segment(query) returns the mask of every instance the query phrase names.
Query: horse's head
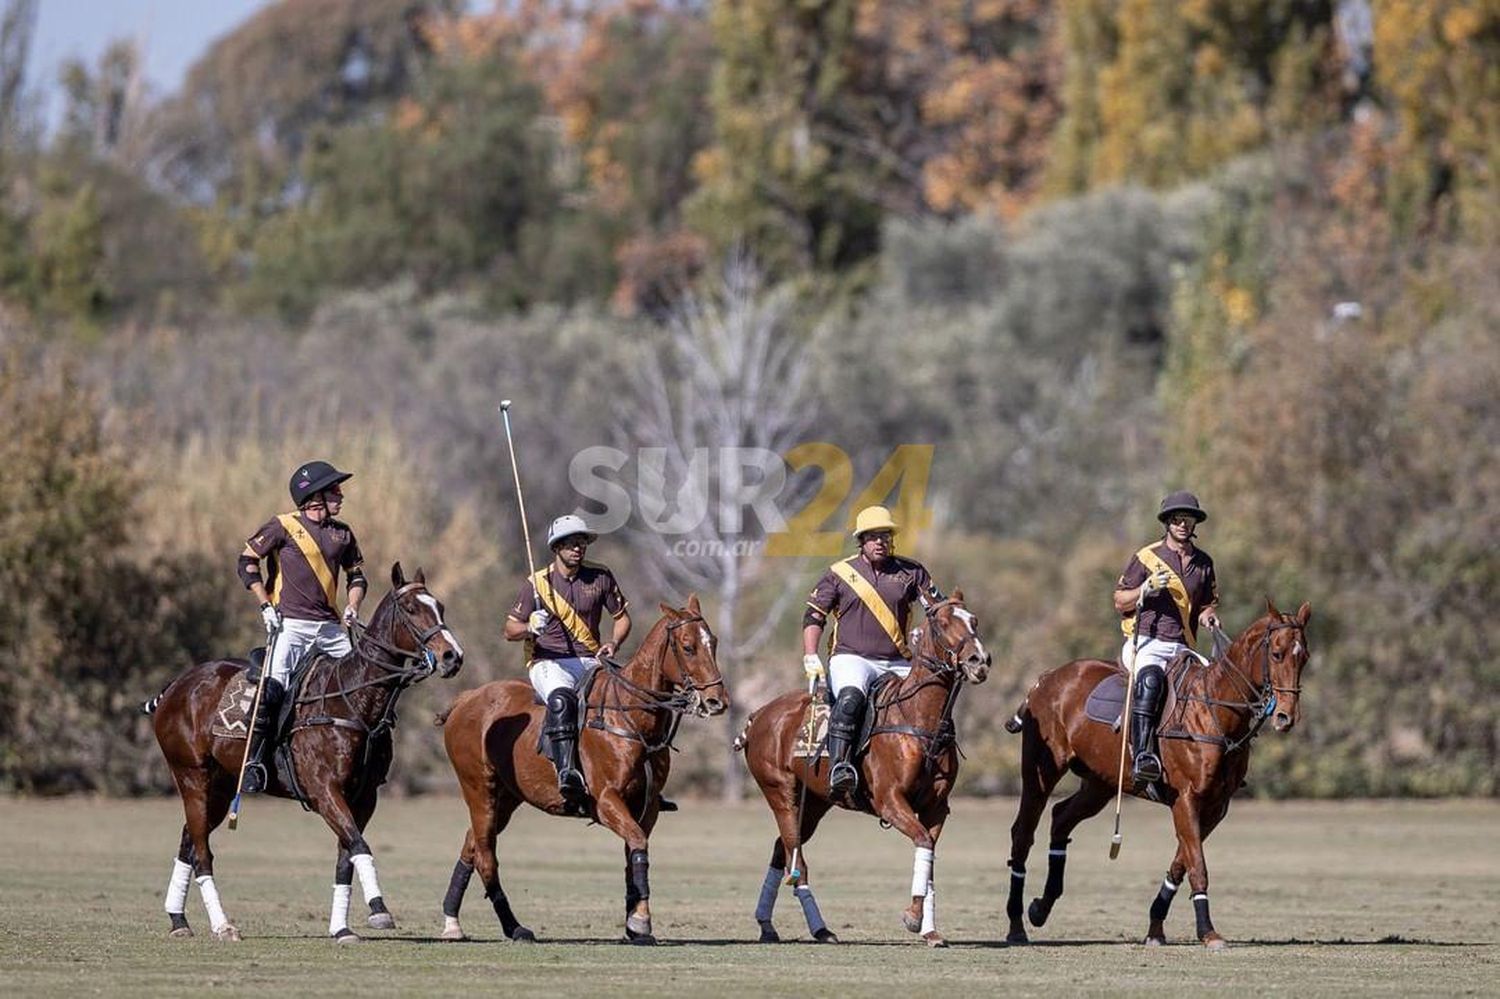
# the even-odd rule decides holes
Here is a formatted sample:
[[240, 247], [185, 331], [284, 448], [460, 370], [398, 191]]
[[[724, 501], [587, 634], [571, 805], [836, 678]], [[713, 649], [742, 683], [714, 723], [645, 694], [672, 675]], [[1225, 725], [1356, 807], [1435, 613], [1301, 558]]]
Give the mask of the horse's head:
[[697, 595], [692, 595], [683, 610], [661, 604], [665, 616], [660, 625], [665, 627], [662, 677], [676, 689], [691, 694], [691, 709], [701, 717], [718, 715], [728, 709], [730, 701], [716, 658], [717, 639], [703, 617]]
[[392, 565], [391, 580], [393, 589], [378, 606], [367, 631], [391, 651], [408, 655], [412, 659], [423, 660], [445, 678], [454, 676], [462, 666], [464, 653], [456, 637], [444, 621], [444, 604], [427, 589], [423, 571], [420, 567], [409, 581], [404, 575], [400, 563]]
[[992, 656], [986, 649], [979, 635], [977, 618], [965, 605], [962, 589], [956, 589], [949, 597], [926, 608], [925, 620], [913, 631], [912, 647], [915, 657], [934, 672], [958, 671], [962, 679], [975, 684], [985, 682], [992, 664]]
[[1276, 700], [1272, 720], [1274, 729], [1279, 732], [1291, 731], [1300, 717], [1301, 674], [1311, 655], [1304, 629], [1311, 616], [1310, 604], [1304, 601], [1295, 615], [1283, 615], [1267, 596], [1267, 615], [1261, 620], [1265, 627], [1266, 674]]

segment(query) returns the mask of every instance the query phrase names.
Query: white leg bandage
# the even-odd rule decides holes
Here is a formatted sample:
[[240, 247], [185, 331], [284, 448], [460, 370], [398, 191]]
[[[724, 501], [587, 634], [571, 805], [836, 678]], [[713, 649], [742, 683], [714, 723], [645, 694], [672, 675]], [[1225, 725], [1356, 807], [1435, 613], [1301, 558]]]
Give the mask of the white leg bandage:
[[755, 918], [760, 922], [765, 922], [772, 919], [777, 892], [784, 875], [784, 870], [769, 866], [764, 880], [755, 912]]
[[352, 891], [352, 885], [346, 885], [334, 884], [333, 889], [331, 911], [329, 925], [329, 936], [336, 936], [342, 931], [348, 929], [348, 915]]
[[382, 895], [376, 873], [373, 857], [369, 854], [359, 854], [350, 858], [359, 880], [366, 903]]
[[934, 853], [933, 849], [917, 847], [914, 852], [914, 862], [911, 894], [914, 898], [926, 895], [932, 882], [934, 861]]
[[936, 932], [936, 914], [935, 887], [929, 885], [923, 904], [923, 911], [921, 927], [921, 933], [926, 934]]
[[196, 882], [210, 922], [211, 929], [216, 933], [228, 925], [229, 921], [222, 906], [219, 894], [216, 887], [213, 876], [208, 875], [197, 877]]
[[815, 936], [827, 927], [819, 909], [810, 886], [806, 885], [799, 885], [794, 888], [794, 893], [801, 904], [811, 934]]
[[445, 915], [444, 920], [444, 935], [463, 935], [460, 922], [458, 917]]
[[183, 914], [192, 878], [192, 866], [179, 859], [175, 858], [164, 905], [166, 913], [173, 915]]

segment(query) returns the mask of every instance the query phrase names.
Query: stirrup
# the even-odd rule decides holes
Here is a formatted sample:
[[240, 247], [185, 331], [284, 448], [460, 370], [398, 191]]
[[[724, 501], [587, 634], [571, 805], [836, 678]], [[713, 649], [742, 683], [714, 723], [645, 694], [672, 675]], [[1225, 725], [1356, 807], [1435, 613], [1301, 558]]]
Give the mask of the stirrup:
[[241, 790], [245, 794], [254, 794], [263, 792], [268, 782], [268, 772], [264, 763], [257, 760], [246, 764]]
[[1137, 755], [1133, 761], [1132, 780], [1138, 784], [1148, 784], [1160, 781], [1163, 777], [1162, 765], [1158, 755], [1148, 750]]
[[852, 792], [858, 785], [858, 772], [851, 762], [841, 761], [834, 765], [831, 771], [829, 781], [830, 792], [837, 794], [846, 794]]
[[582, 774], [575, 768], [566, 768], [558, 771], [558, 788], [563, 797], [570, 801], [577, 801], [587, 798], [587, 793]]

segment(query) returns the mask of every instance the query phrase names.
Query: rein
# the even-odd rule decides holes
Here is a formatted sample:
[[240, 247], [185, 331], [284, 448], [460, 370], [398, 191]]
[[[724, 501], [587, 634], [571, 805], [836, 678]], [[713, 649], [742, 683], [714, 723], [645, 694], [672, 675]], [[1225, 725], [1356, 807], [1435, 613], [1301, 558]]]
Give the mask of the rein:
[[[914, 659], [928, 670], [929, 675], [921, 678], [907, 690], [907, 679], [892, 688], [891, 696], [882, 704], [876, 706], [877, 711], [890, 709], [910, 700], [927, 687], [940, 684], [946, 691], [945, 703], [934, 731], [910, 725], [876, 724], [869, 732], [870, 739], [879, 734], [899, 734], [916, 738], [924, 742], [924, 765], [929, 769], [950, 743], [962, 756], [962, 750], [958, 745], [952, 715], [963, 686], [963, 677], [959, 670], [958, 657], [961, 647], [952, 647], [939, 638], [935, 626], [937, 614], [943, 605], [954, 601], [946, 601], [926, 608], [927, 626], [924, 632], [923, 650]], [[927, 646], [939, 654], [941, 659], [926, 651]]]
[[[1231, 740], [1220, 724], [1218, 735], [1190, 732], [1161, 732], [1161, 738], [1185, 739], [1222, 746], [1227, 755], [1251, 743], [1275, 709], [1278, 694], [1300, 695], [1301, 686], [1285, 687], [1274, 684], [1270, 660], [1270, 639], [1275, 632], [1291, 628], [1300, 629], [1300, 625], [1282, 619], [1269, 624], [1254, 648], [1260, 652], [1261, 680], [1253, 681], [1231, 656], [1233, 645], [1226, 648], [1213, 664], [1232, 680], [1243, 700], [1229, 700], [1187, 690], [1188, 680], [1183, 679], [1175, 692], [1180, 705], [1199, 703], [1212, 708], [1226, 708], [1237, 716], [1251, 718], [1248, 732]], [[1216, 632], [1214, 637], [1217, 645], [1223, 632]], [[1217, 715], [1210, 711], [1210, 716], [1217, 722]]]
[[[675, 683], [672, 690], [665, 691], [636, 683], [624, 674], [624, 667], [612, 660], [601, 659], [600, 675], [647, 703], [585, 704], [585, 712], [593, 714], [584, 725], [640, 744], [648, 756], [662, 749], [672, 749], [682, 716], [700, 700], [703, 691], [723, 685], [723, 679], [707, 684], [700, 684], [688, 678]], [[700, 614], [674, 621], [666, 625], [666, 635], [651, 675], [658, 682], [663, 673], [669, 648], [680, 658], [681, 654], [672, 639], [672, 632], [683, 626], [704, 621]], [[653, 740], [630, 720], [632, 712], [646, 712], [660, 722], [660, 713], [667, 713], [665, 731]], [[624, 715], [629, 728], [609, 724], [605, 719], [606, 712], [616, 712]]]

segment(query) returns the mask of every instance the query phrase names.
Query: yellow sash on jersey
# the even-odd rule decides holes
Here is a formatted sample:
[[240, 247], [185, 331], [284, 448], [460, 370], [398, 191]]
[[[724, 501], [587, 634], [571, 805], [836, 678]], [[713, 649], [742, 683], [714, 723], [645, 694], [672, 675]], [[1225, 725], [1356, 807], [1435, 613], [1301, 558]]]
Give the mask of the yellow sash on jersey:
[[535, 592], [545, 608], [554, 616], [559, 619], [575, 640], [592, 654], [597, 653], [599, 649], [599, 643], [577, 611], [552, 588], [549, 578], [550, 568], [537, 572], [533, 578]]
[[855, 557], [834, 563], [830, 568], [837, 576], [849, 585], [867, 608], [896, 647], [901, 657], [911, 659], [911, 653], [892, 610], [880, 596], [871, 583], [858, 573], [851, 563]]
[[[337, 580], [335, 574], [328, 566], [321, 550], [294, 513], [279, 514], [277, 518], [306, 559], [322, 588], [330, 608], [334, 606], [337, 594]], [[285, 571], [278, 573], [272, 597], [273, 601], [278, 604]]]
[[[1196, 637], [1196, 628], [1191, 616], [1191, 601], [1182, 578], [1154, 550], [1154, 545], [1148, 545], [1136, 553], [1136, 557], [1145, 567], [1149, 575], [1163, 570], [1169, 577], [1167, 589], [1172, 598], [1182, 620], [1187, 644], [1193, 645]], [[1122, 631], [1127, 638], [1134, 636], [1136, 615], [1132, 614], [1121, 622]]]

